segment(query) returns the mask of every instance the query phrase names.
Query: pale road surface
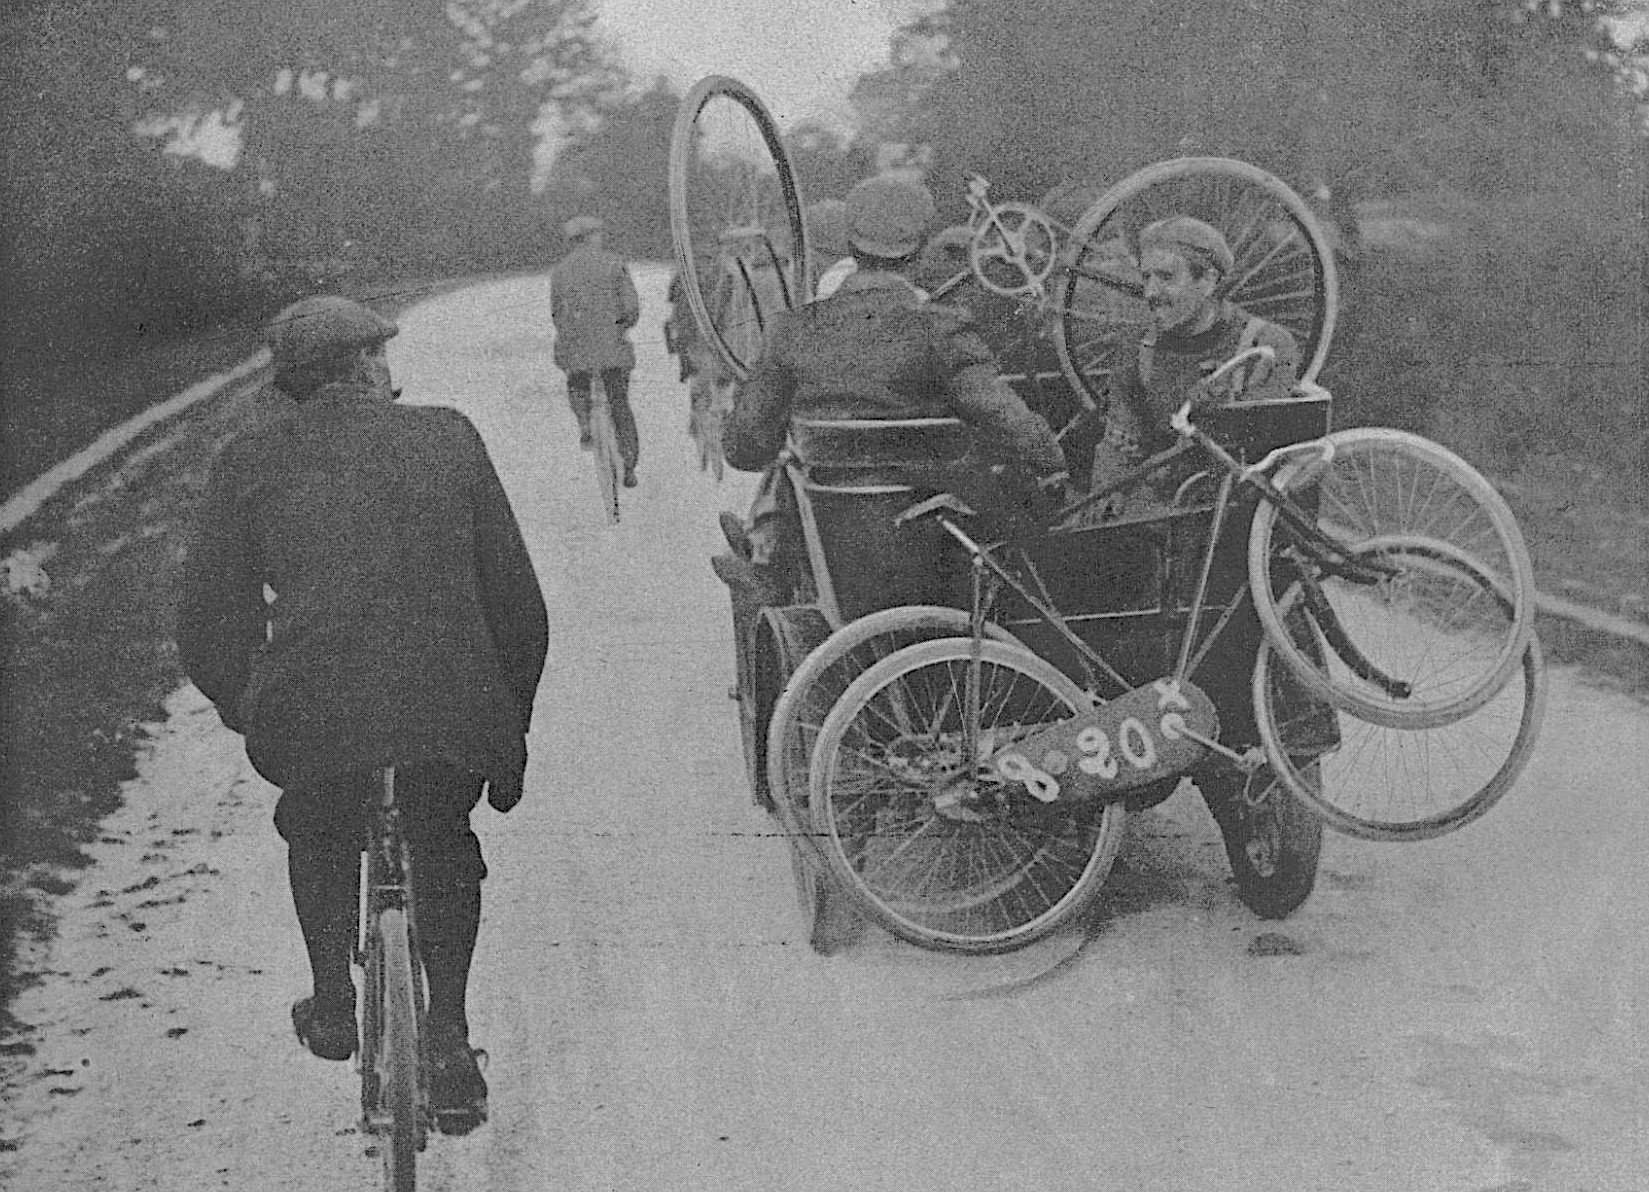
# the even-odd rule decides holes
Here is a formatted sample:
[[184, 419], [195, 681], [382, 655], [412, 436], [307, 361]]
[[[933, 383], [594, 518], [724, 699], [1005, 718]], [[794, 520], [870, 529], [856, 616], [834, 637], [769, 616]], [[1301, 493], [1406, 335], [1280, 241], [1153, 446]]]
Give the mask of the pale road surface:
[[[527, 801], [509, 817], [477, 812], [492, 869], [471, 1001], [476, 1042], [490, 1049], [493, 1122], [467, 1139], [435, 1139], [421, 1164], [422, 1187], [456, 1190], [1176, 1190], [1634, 1192], [1649, 1187], [1649, 712], [1559, 671], [1540, 748], [1518, 787], [1484, 820], [1438, 843], [1375, 846], [1330, 835], [1317, 893], [1284, 925], [1261, 924], [1235, 901], [1212, 823], [1188, 787], [1136, 823], [1092, 916], [1080, 928], [1008, 957], [973, 959], [926, 953], [876, 933], [829, 959], [808, 950], [783, 844], [746, 794], [733, 704], [726, 597], [706, 562], [719, 545], [714, 510], [744, 506], [751, 478], [732, 475], [719, 487], [695, 469], [685, 430], [686, 396], [659, 341], [664, 273], [645, 268], [635, 396], [645, 455], [621, 526], [600, 525], [593, 477], [551, 368], [542, 279], [499, 281], [443, 297], [408, 314], [390, 357], [409, 399], [457, 404], [480, 425], [515, 501], [544, 581], [555, 637], [534, 729]], [[265, 785], [195, 692], [185, 689], [63, 913], [48, 980], [22, 998], [17, 1012], [45, 1032], [30, 1078], [6, 1110], [21, 1146], [0, 1156], [0, 1184], [20, 1192], [146, 1189], [326, 1190], [376, 1187], [379, 1173], [354, 1130], [356, 1085], [348, 1066], [312, 1060], [291, 1037], [286, 1008], [307, 981]], [[1295, 955], [1250, 946], [1268, 929], [1285, 933]]]

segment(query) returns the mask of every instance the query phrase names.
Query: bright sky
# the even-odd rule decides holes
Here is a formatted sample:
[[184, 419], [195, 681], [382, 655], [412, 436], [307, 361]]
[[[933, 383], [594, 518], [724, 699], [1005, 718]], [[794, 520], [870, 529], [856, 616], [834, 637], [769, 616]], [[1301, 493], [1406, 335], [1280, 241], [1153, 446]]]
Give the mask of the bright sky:
[[705, 74], [730, 74], [752, 87], [782, 126], [803, 118], [821, 118], [841, 126], [847, 119], [846, 97], [858, 75], [886, 64], [891, 31], [917, 14], [939, 6], [930, 0], [598, 0], [603, 31], [618, 45], [633, 75], [644, 87], [657, 74], [665, 74], [683, 92]]

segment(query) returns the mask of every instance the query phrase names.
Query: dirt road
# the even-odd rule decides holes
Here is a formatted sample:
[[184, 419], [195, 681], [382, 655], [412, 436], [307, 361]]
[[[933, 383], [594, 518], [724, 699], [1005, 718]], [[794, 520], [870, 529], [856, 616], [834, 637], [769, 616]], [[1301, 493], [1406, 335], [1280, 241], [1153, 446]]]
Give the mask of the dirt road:
[[[528, 799], [509, 817], [477, 813], [492, 870], [472, 998], [476, 1042], [491, 1050], [492, 1123], [467, 1139], [436, 1139], [420, 1168], [427, 1188], [461, 1190], [1077, 1189], [1538, 1192], [1637, 1192], [1649, 1171], [1649, 915], [1649, 713], [1567, 671], [1555, 674], [1542, 745], [1518, 787], [1487, 819], [1444, 841], [1377, 846], [1330, 837], [1316, 894], [1284, 925], [1261, 924], [1235, 901], [1213, 825], [1188, 787], [1135, 823], [1130, 842], [1088, 921], [1027, 951], [985, 960], [931, 955], [875, 933], [830, 959], [808, 951], [782, 842], [745, 792], [734, 709], [725, 597], [706, 560], [719, 546], [714, 510], [746, 502], [749, 477], [714, 483], [696, 470], [685, 434], [686, 400], [658, 339], [664, 274], [647, 269], [634, 399], [643, 438], [642, 481], [617, 528], [599, 523], [594, 479], [551, 369], [542, 280], [498, 282], [442, 298], [407, 315], [390, 359], [410, 399], [449, 402], [471, 414], [490, 443], [528, 533], [551, 607], [555, 642], [533, 735]], [[311, 1060], [291, 1037], [286, 1006], [306, 982], [278, 841], [266, 819], [275, 799], [195, 692], [184, 690], [62, 914], [48, 978], [16, 1007], [43, 1035], [28, 1081], [6, 1110], [21, 1144], [0, 1158], [0, 1184], [21, 1191], [374, 1188], [378, 1170], [355, 1131], [355, 1085], [348, 1067]]]

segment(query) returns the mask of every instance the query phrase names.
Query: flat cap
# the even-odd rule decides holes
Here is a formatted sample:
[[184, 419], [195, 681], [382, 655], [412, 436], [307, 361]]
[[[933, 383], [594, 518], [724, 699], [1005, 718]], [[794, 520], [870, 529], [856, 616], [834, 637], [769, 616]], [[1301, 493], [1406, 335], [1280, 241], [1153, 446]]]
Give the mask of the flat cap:
[[277, 373], [294, 368], [301, 368], [364, 347], [381, 343], [398, 334], [398, 326], [360, 303], [338, 295], [320, 295], [301, 300], [284, 308], [273, 317], [267, 329], [267, 339]]
[[1190, 261], [1213, 267], [1223, 276], [1231, 271], [1234, 261], [1233, 255], [1223, 235], [1210, 224], [1188, 216], [1176, 215], [1151, 223], [1140, 232], [1138, 240], [1141, 253], [1156, 247], [1176, 252]]
[[889, 175], [881, 175], [864, 180], [854, 186], [845, 199], [847, 238], [852, 248], [873, 257], [895, 259], [907, 257], [922, 246], [928, 226], [937, 211], [934, 199], [924, 186]]

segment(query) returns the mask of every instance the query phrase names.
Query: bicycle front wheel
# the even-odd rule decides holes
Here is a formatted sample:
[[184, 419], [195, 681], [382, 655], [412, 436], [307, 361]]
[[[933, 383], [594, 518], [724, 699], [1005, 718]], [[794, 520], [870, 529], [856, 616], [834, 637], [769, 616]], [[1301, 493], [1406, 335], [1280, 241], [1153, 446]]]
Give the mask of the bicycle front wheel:
[[1291, 331], [1299, 348], [1300, 381], [1314, 380], [1327, 354], [1337, 315], [1338, 285], [1334, 255], [1315, 215], [1300, 197], [1274, 175], [1243, 161], [1214, 157], [1186, 157], [1150, 164], [1100, 195], [1077, 222], [1063, 255], [1064, 270], [1057, 284], [1056, 348], [1067, 378], [1077, 390], [1103, 406], [1116, 372], [1135, 356], [1150, 321], [1138, 265], [1138, 233], [1151, 222], [1174, 215], [1189, 215], [1214, 226], [1224, 235], [1233, 254], [1235, 266], [1220, 280], [1216, 295]]
[[[1455, 830], [1483, 816], [1513, 785], [1532, 752], [1544, 712], [1546, 683], [1539, 641], [1531, 638], [1520, 659], [1521, 681], [1509, 683], [1468, 716], [1425, 728], [1396, 728], [1339, 712], [1312, 699], [1269, 638], [1262, 640], [1252, 679], [1253, 708], [1262, 744], [1272, 768], [1290, 791], [1338, 831], [1363, 839], [1389, 841], [1429, 839]], [[1512, 603], [1501, 593], [1497, 605], [1509, 624]], [[1285, 612], [1298, 597], [1297, 590], [1286, 597]]]
[[386, 1186], [392, 1192], [412, 1192], [416, 1185], [416, 1159], [424, 1144], [425, 1125], [422, 1112], [419, 1076], [420, 1045], [410, 932], [405, 911], [390, 908], [380, 913], [378, 927], [383, 946], [381, 1040], [377, 1050], [382, 1101], [387, 1115], [387, 1134], [381, 1144]]
[[766, 327], [776, 314], [804, 303], [811, 292], [802, 198], [794, 167], [769, 111], [748, 85], [727, 76], [708, 76], [694, 85], [680, 105], [671, 135], [668, 183], [673, 248], [685, 298], [705, 340], [734, 379], [743, 380], [758, 354]]
[[1043, 803], [981, 762], [1000, 748], [1091, 707], [1089, 697], [1055, 667], [1017, 645], [954, 638], [916, 643], [875, 664], [851, 683], [823, 723], [809, 767], [810, 811], [821, 849], [837, 881], [872, 919], [901, 938], [925, 947], [966, 952], [997, 952], [1019, 947], [1050, 934], [1080, 908], [1108, 873], [1125, 831], [1126, 811], [1120, 802], [1080, 805]]
[[[1429, 728], [1472, 713], [1504, 686], [1520, 663], [1532, 634], [1536, 603], [1531, 562], [1512, 513], [1487, 480], [1447, 449], [1418, 436], [1383, 428], [1356, 428], [1327, 436], [1334, 449], [1329, 464], [1294, 462], [1277, 475], [1277, 484], [1287, 492], [1308, 468], [1315, 479], [1305, 499], [1317, 505], [1317, 526], [1333, 543], [1389, 572], [1380, 580], [1334, 573], [1270, 501], [1262, 502], [1253, 519], [1249, 547], [1249, 576], [1260, 621], [1279, 656], [1317, 696], [1360, 717], [1393, 728]], [[1323, 595], [1311, 614], [1328, 640], [1303, 636], [1283, 624], [1282, 598], [1300, 577], [1306, 567]], [[1339, 644], [1332, 637], [1335, 622], [1345, 635]]]

